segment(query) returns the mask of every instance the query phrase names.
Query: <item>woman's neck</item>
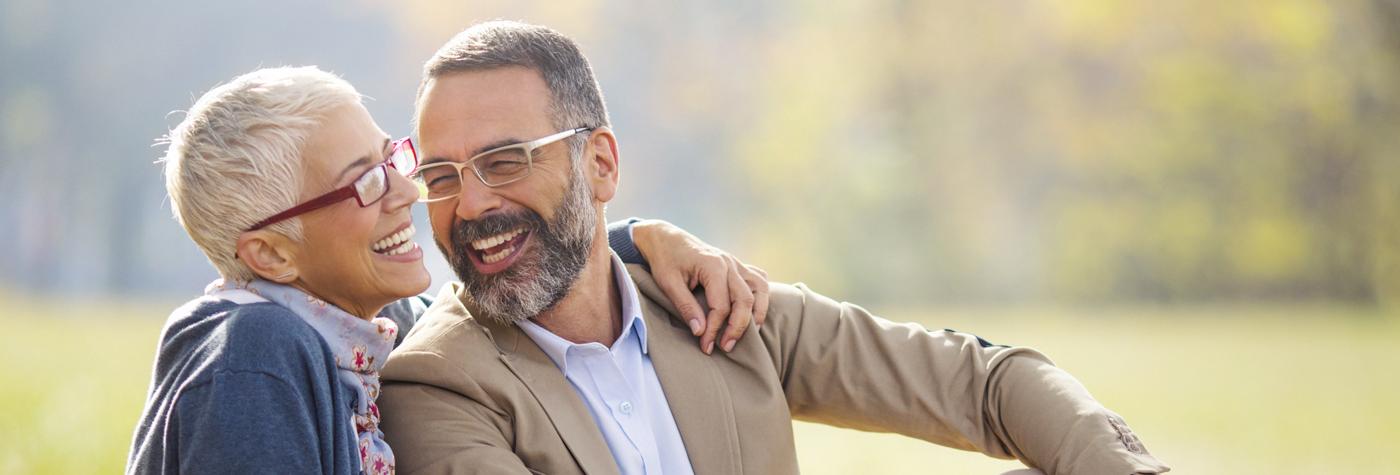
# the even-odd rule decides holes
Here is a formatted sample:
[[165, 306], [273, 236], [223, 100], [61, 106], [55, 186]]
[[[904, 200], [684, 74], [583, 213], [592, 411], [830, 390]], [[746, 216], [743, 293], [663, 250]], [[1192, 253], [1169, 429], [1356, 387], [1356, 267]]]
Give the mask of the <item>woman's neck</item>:
[[287, 284], [307, 294], [322, 300], [362, 320], [369, 321], [376, 317], [390, 302], [359, 302], [352, 299], [335, 297], [317, 292], [308, 287], [300, 280]]

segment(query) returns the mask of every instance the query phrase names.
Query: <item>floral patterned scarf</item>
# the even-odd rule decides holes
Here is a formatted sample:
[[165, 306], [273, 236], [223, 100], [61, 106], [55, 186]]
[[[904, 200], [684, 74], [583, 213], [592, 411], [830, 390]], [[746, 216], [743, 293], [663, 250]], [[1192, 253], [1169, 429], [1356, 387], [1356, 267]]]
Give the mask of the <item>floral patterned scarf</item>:
[[289, 309], [313, 327], [329, 346], [334, 357], [341, 384], [353, 390], [353, 411], [351, 423], [356, 430], [362, 473], [373, 475], [394, 473], [395, 458], [379, 429], [380, 415], [375, 402], [380, 392], [379, 372], [393, 347], [398, 329], [394, 321], [381, 317], [367, 321], [293, 287], [258, 279], [244, 285], [230, 285], [218, 279], [206, 288], [206, 294], [213, 295], [229, 292], [247, 291], [261, 298]]

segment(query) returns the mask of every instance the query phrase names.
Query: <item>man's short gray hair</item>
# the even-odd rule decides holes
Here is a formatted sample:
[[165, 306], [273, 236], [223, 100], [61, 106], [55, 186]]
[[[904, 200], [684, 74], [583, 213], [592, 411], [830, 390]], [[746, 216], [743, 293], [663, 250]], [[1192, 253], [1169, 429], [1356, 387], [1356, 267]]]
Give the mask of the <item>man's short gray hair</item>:
[[[550, 28], [511, 21], [491, 21], [474, 25], [456, 35], [438, 50], [426, 63], [418, 93], [420, 111], [423, 92], [429, 81], [444, 75], [459, 72], [480, 71], [512, 66], [525, 67], [539, 72], [551, 93], [551, 122], [556, 131], [572, 128], [611, 126], [602, 93], [589, 63], [573, 40]], [[568, 140], [571, 149], [577, 157], [582, 140]]]
[[[334, 74], [310, 66], [261, 69], [238, 77], [203, 94], [167, 137], [169, 145], [164, 158], [166, 186], [175, 216], [224, 279], [245, 283], [257, 276], [235, 256], [237, 237], [257, 222], [298, 204], [302, 186], [302, 148], [309, 135], [321, 124], [327, 113], [342, 106], [361, 103], [361, 95], [348, 83]], [[265, 228], [299, 241], [302, 235], [301, 220], [293, 218]]]

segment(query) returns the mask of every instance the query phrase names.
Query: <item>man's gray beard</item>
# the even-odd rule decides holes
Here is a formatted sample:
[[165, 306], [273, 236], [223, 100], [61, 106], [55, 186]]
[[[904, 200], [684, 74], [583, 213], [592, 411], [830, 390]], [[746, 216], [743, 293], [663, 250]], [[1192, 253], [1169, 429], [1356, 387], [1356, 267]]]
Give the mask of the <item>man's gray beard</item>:
[[[482, 316], [507, 325], [534, 317], [551, 308], [564, 298], [586, 264], [593, 243], [597, 218], [591, 205], [592, 195], [576, 165], [575, 172], [566, 194], [555, 209], [553, 222], [547, 223], [536, 213], [527, 210], [510, 214], [497, 215], [468, 222], [463, 221], [455, 223], [450, 237], [454, 253], [443, 250], [466, 289], [467, 305]], [[478, 272], [466, 253], [475, 251], [469, 245], [473, 241], [524, 227], [530, 234], [535, 245], [508, 268], [496, 274], [484, 275]]]

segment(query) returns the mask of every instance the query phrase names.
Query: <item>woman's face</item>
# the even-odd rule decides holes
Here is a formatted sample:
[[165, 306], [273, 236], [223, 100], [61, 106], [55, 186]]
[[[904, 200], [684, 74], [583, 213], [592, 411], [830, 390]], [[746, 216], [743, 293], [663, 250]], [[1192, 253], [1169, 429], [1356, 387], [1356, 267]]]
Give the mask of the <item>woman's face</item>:
[[[389, 190], [381, 200], [363, 208], [353, 198], [301, 216], [304, 239], [293, 248], [299, 284], [304, 290], [353, 314], [367, 318], [392, 301], [421, 293], [429, 286], [430, 277], [423, 264], [423, 251], [411, 240], [415, 230], [412, 223], [411, 207], [418, 197], [414, 184], [400, 173], [389, 168]], [[389, 156], [389, 137], [374, 123], [366, 109], [359, 103], [332, 110], [317, 130], [308, 137], [303, 149], [303, 176], [301, 200], [307, 200], [352, 183], [367, 171], [383, 163]]]

